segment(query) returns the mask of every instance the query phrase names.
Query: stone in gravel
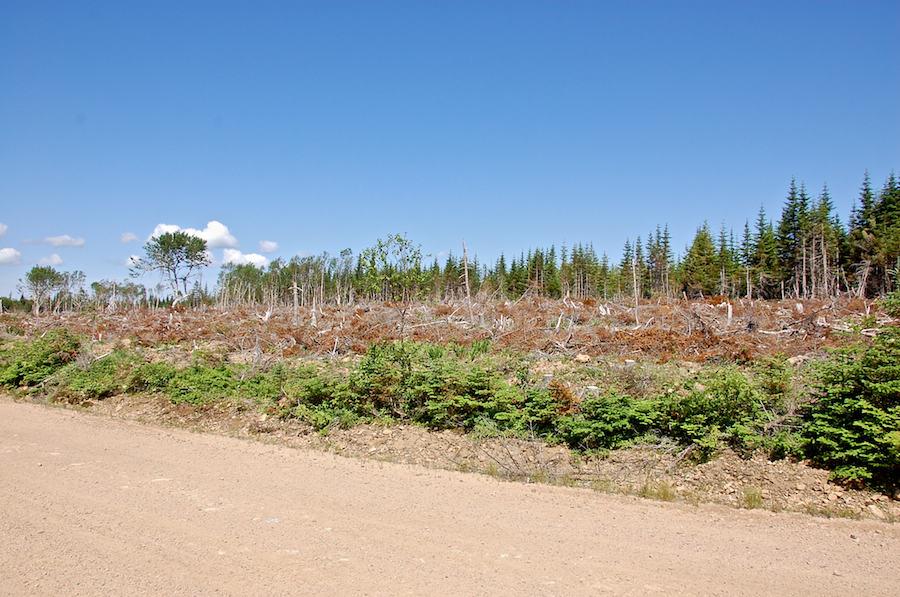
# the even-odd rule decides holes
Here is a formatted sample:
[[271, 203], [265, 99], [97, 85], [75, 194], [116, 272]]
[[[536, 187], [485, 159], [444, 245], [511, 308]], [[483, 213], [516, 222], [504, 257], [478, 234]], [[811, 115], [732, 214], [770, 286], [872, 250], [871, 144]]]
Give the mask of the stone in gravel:
[[879, 507], [874, 504], [868, 505], [868, 510], [874, 515], [878, 518], [882, 520], [886, 518], [884, 513]]

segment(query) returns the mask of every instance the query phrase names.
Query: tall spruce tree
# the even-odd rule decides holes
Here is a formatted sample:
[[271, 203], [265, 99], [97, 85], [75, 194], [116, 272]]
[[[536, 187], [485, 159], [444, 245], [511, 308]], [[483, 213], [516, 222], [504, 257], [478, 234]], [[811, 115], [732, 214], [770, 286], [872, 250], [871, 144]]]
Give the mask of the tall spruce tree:
[[684, 292], [689, 296], [693, 297], [716, 294], [719, 278], [719, 265], [715, 242], [711, 233], [708, 223], [704, 222], [697, 230], [693, 241], [686, 251], [685, 257], [682, 263], [682, 284]]

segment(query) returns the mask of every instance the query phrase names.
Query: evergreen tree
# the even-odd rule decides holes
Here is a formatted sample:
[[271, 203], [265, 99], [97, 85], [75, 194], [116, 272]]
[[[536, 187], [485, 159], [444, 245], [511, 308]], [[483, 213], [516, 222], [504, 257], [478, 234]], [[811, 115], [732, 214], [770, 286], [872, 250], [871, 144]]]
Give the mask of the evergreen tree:
[[609, 256], [604, 252], [600, 260], [598, 269], [599, 287], [602, 288], [602, 294], [604, 302], [608, 299], [610, 288], [614, 286], [612, 282], [613, 273], [609, 263]]
[[620, 274], [620, 281], [618, 290], [627, 295], [632, 295], [633, 291], [632, 262], [635, 257], [634, 249], [630, 241], [627, 237], [623, 249], [622, 259], [619, 266]]
[[715, 294], [718, 286], [719, 276], [719, 267], [716, 246], [708, 225], [705, 221], [697, 230], [695, 237], [692, 243], [687, 249], [685, 257], [682, 263], [682, 284], [684, 292], [689, 296], [694, 297]]
[[870, 221], [874, 215], [875, 194], [872, 189], [868, 170], [866, 170], [864, 176], [862, 187], [860, 188], [859, 207], [854, 206], [854, 211], [851, 217], [851, 229], [869, 229], [874, 224]]
[[753, 238], [752, 277], [755, 281], [756, 295], [761, 298], [771, 298], [775, 297], [775, 291], [781, 281], [778, 271], [778, 245], [773, 225], [767, 218], [764, 208], [761, 204], [755, 227], [755, 233]]
[[733, 294], [734, 286], [734, 281], [733, 277], [737, 267], [734, 245], [733, 232], [729, 234], [723, 221], [720, 229], [717, 246], [717, 261], [719, 273], [718, 293], [721, 295], [729, 295]]
[[634, 290], [638, 296], [646, 296], [646, 290], [644, 284], [645, 278], [644, 271], [645, 263], [641, 237], [638, 235], [634, 247], [634, 259], [632, 265], [632, 272], [633, 284], [636, 283], [636, 288]]
[[781, 269], [780, 274], [781, 280], [792, 284], [794, 296], [806, 296], [806, 270], [803, 261], [807, 239], [809, 215], [809, 199], [803, 183], [798, 191], [794, 178], [792, 178], [790, 190], [782, 211], [782, 216], [777, 228], [777, 237], [778, 253]]
[[553, 244], [545, 256], [544, 267], [543, 295], [553, 298], [559, 298], [561, 295], [561, 285], [559, 268], [557, 262], [556, 250]]

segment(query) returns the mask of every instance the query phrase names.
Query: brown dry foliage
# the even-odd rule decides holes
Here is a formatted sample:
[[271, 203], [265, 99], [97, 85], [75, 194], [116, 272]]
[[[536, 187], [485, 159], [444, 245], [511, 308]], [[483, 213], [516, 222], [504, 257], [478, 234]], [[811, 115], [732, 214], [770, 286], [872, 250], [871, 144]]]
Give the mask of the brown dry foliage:
[[409, 311], [401, 334], [400, 315], [390, 305], [375, 303], [300, 309], [295, 320], [290, 308], [247, 307], [227, 310], [213, 307], [73, 313], [36, 317], [20, 313], [5, 313], [0, 320], [9, 329], [28, 335], [39, 335], [49, 328], [65, 327], [100, 341], [126, 339], [139, 345], [214, 343], [230, 351], [263, 353], [285, 357], [307, 354], [360, 354], [372, 343], [401, 339], [444, 344], [451, 342], [465, 345], [488, 338], [496, 348], [552, 355], [581, 355], [660, 360], [695, 360], [748, 361], [759, 355], [782, 353], [792, 356], [847, 342], [847, 335], [833, 332], [849, 330], [848, 322], [860, 322], [874, 310], [870, 303], [860, 300], [730, 301], [732, 317], [728, 318], [728, 299], [690, 301], [661, 299], [641, 303], [636, 318], [633, 306], [609, 302], [558, 300], [530, 297], [514, 302], [475, 301], [470, 314], [465, 303], [418, 304]]

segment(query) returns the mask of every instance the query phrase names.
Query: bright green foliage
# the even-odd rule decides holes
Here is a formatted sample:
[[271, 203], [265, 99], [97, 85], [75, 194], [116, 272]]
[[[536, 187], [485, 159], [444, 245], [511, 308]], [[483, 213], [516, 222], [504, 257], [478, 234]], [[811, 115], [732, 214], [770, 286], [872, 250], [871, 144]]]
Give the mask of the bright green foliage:
[[561, 402], [551, 386], [551, 389], [537, 388], [526, 389], [520, 406], [521, 416], [521, 423], [523, 430], [540, 437], [552, 438], [555, 434], [562, 414]]
[[[403, 340], [373, 345], [347, 375], [316, 363], [294, 367], [284, 364], [263, 371], [249, 366], [198, 361], [184, 369], [165, 362], [145, 363], [139, 353], [118, 351], [91, 361], [80, 354], [81, 339], [63, 330], [50, 331], [41, 338], [11, 341], [0, 345], [0, 385], [30, 389], [39, 385], [52, 398], [72, 400], [98, 399], [124, 392], [158, 392], [176, 403], [205, 404], [223, 400], [242, 407], [254, 406], [281, 417], [303, 419], [321, 431], [365, 421], [392, 419], [440, 429], [454, 428], [468, 431], [483, 427], [498, 432], [562, 442], [576, 449], [607, 450], [651, 439], [701, 447], [700, 456], [708, 456], [725, 444], [745, 454], [764, 449], [773, 457], [801, 453], [834, 470], [836, 479], [896, 486], [900, 469], [900, 330], [887, 327], [871, 346], [842, 351], [819, 369], [818, 401], [808, 409], [801, 436], [795, 407], [799, 399], [791, 370], [784, 356], [766, 359], [748, 367], [725, 366], [678, 383], [635, 393], [616, 383], [578, 400], [568, 382], [554, 379], [544, 386], [529, 370], [529, 358], [509, 362], [488, 353], [488, 345], [434, 345]], [[516, 382], [504, 381], [512, 374]]]
[[372, 346], [348, 380], [348, 389], [362, 411], [367, 411], [376, 416], [384, 415], [409, 419], [437, 428], [461, 427], [471, 429], [480, 418], [508, 420], [518, 393], [507, 386], [497, 373], [486, 367], [461, 361], [432, 346], [413, 342], [392, 342]]
[[56, 398], [67, 398], [71, 400], [83, 400], [100, 399], [122, 393], [128, 389], [127, 381], [130, 373], [138, 364], [138, 358], [132, 353], [121, 351], [115, 351], [84, 366], [78, 363], [71, 363], [59, 375], [54, 385], [57, 389]]
[[191, 277], [203, 267], [210, 265], [211, 257], [207, 249], [207, 244], [204, 239], [179, 231], [169, 233], [165, 233], [148, 241], [144, 247], [146, 257], [137, 260], [131, 270], [131, 276], [137, 276], [150, 271], [161, 271], [167, 276], [170, 287], [176, 295], [186, 296], [188, 292], [188, 284]]
[[685, 395], [674, 394], [662, 399], [657, 421], [664, 434], [683, 444], [696, 443], [705, 455], [711, 454], [722, 441], [740, 452], [749, 452], [762, 448], [774, 456], [782, 456], [796, 449], [790, 433], [779, 432], [780, 426], [772, 425], [776, 420], [791, 419], [786, 397], [787, 392], [782, 375], [783, 367], [775, 360], [755, 376], [751, 376], [733, 367], [726, 367], [705, 378]]
[[74, 360], [80, 349], [81, 338], [63, 329], [48, 331], [43, 337], [27, 340], [18, 340], [0, 345], [0, 385], [8, 387], [28, 387], [37, 385], [47, 380], [69, 362]]
[[693, 242], [689, 248], [682, 264], [683, 280], [684, 291], [691, 296], [699, 296], [703, 294], [715, 294], [719, 278], [719, 267], [715, 244], [711, 233], [708, 224], [704, 223], [697, 231]]
[[172, 402], [177, 404], [184, 402], [195, 404], [200, 404], [228, 397], [232, 394], [237, 384], [233, 372], [224, 367], [217, 367], [213, 368], [198, 366], [192, 366], [179, 372], [169, 381], [166, 390], [171, 397]]
[[582, 401], [580, 412], [576, 415], [564, 417], [558, 422], [558, 434], [571, 447], [588, 450], [601, 449], [615, 449], [632, 441], [652, 426], [657, 402], [648, 400], [636, 400], [626, 395], [609, 392]]
[[892, 317], [900, 317], [900, 290], [895, 290], [881, 298], [879, 302], [884, 310]]
[[486, 418], [507, 424], [513, 419], [514, 403], [520, 395], [505, 384], [496, 373], [485, 368], [468, 366], [452, 361], [443, 359], [429, 363], [425, 369], [413, 375], [410, 396], [412, 402], [423, 406], [416, 419], [432, 428], [448, 428], [453, 427], [470, 429], [480, 420]]
[[194, 404], [213, 402], [218, 400], [247, 401], [251, 403], [265, 403], [275, 401], [282, 393], [282, 384], [285, 380], [284, 368], [277, 368], [265, 373], [248, 371], [246, 366], [225, 365], [205, 366], [198, 364], [176, 372], [165, 384], [165, 392], [169, 394], [173, 403], [187, 402]]
[[896, 486], [900, 483], [900, 328], [885, 328], [872, 346], [839, 350], [832, 360], [822, 365], [819, 370], [818, 400], [808, 411], [803, 433], [806, 455], [816, 463], [833, 469], [833, 477], [843, 481], [873, 485]]
[[422, 258], [421, 245], [415, 245], [404, 234], [387, 235], [387, 240], [378, 239], [374, 246], [366, 249], [360, 254], [359, 263], [362, 273], [362, 279], [364, 290], [372, 295], [389, 301], [406, 302], [418, 296], [424, 285], [426, 274], [422, 268]]
[[370, 346], [366, 354], [351, 374], [348, 381], [348, 389], [359, 407], [374, 414], [393, 413], [393, 416], [403, 416], [409, 379], [414, 369], [414, 363], [419, 367], [424, 349], [422, 345], [412, 342], [402, 342], [398, 341], [378, 344]]
[[239, 405], [256, 405], [275, 415], [305, 419], [319, 430], [388, 418], [421, 424], [436, 429], [455, 428], [469, 430], [485, 425], [500, 432], [564, 442], [576, 449], [613, 449], [650, 436], [666, 437], [683, 444], [697, 443], [708, 455], [723, 442], [745, 452], [760, 448], [781, 456], [793, 449], [790, 429], [768, 424], [783, 421], [792, 401], [789, 376], [784, 359], [769, 359], [746, 373], [736, 368], [719, 369], [716, 374], [690, 380], [682, 390], [659, 397], [626, 394], [611, 387], [578, 401], [567, 384], [553, 379], [546, 387], [533, 379], [525, 359], [517, 371], [517, 385], [507, 384], [488, 353], [489, 343], [436, 345], [407, 341], [388, 342], [372, 346], [345, 378], [312, 365], [297, 367], [280, 365], [263, 372], [244, 365], [198, 362], [184, 369], [165, 362], [145, 363], [134, 353], [116, 352], [85, 365], [72, 362], [78, 348], [78, 339], [57, 331], [38, 340], [9, 343], [0, 352], [0, 377], [6, 385], [29, 386], [54, 376], [48, 386], [55, 397], [70, 399], [99, 399], [122, 392], [159, 392], [175, 403], [203, 404], [227, 400]]
[[134, 393], [163, 391], [167, 388], [170, 381], [174, 378], [178, 371], [173, 365], [163, 362], [155, 362], [153, 363], [143, 363], [129, 373], [126, 382], [128, 391]]
[[663, 411], [666, 430], [670, 436], [684, 443], [695, 443], [702, 448], [708, 450], [714, 449], [720, 440], [729, 438], [737, 425], [752, 425], [758, 402], [757, 395], [753, 386], [743, 374], [732, 370], [707, 380], [708, 386], [693, 389], [685, 396], [667, 399]]

